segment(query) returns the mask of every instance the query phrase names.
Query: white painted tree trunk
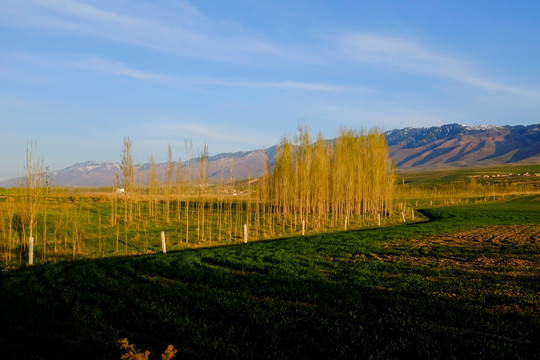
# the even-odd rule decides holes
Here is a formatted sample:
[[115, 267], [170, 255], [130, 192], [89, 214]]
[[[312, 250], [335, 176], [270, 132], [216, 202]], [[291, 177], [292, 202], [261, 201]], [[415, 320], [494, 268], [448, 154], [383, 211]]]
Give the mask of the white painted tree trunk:
[[348, 221], [348, 217], [345, 217], [345, 224], [344, 229], [347, 230]]
[[248, 235], [247, 224], [244, 224], [244, 243], [247, 243], [248, 241]]
[[381, 224], [381, 218], [380, 214], [377, 214], [378, 225], [380, 228]]
[[305, 220], [302, 220], [302, 234], [304, 237], [305, 233]]
[[161, 237], [162, 251], [165, 255], [166, 252], [166, 244], [165, 235], [164, 231], [161, 231]]
[[29, 237], [29, 250], [28, 259], [28, 263], [30, 266], [33, 265], [34, 249], [34, 239], [33, 237]]

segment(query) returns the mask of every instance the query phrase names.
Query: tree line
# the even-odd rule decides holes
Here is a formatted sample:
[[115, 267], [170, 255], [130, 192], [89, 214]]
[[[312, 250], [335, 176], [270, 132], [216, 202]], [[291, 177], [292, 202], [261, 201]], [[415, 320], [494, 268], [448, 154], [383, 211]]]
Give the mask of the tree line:
[[367, 132], [361, 130], [341, 129], [335, 141], [326, 141], [320, 133], [313, 141], [306, 127], [299, 127], [297, 134], [292, 137], [283, 137], [278, 147], [274, 164], [267, 163], [266, 172], [262, 179], [259, 191], [261, 200], [271, 208], [272, 216], [278, 219], [283, 226], [296, 227], [301, 222], [315, 229], [334, 227], [347, 223], [361, 224], [374, 218], [385, 218], [392, 215], [395, 186], [395, 170], [388, 156], [388, 147], [383, 133], [375, 128]]
[[[382, 132], [375, 129], [370, 131], [341, 129], [335, 141], [326, 141], [320, 133], [313, 139], [307, 127], [300, 126], [293, 137], [282, 137], [274, 161], [264, 160], [264, 174], [261, 178], [238, 180], [233, 178], [234, 161], [228, 162], [230, 179], [220, 178], [210, 183], [208, 173], [208, 150], [207, 146], [194, 157], [192, 142], [185, 142], [187, 162], [174, 161], [170, 145], [164, 175], [160, 180], [153, 155], [146, 170], [137, 166], [130, 137], [124, 137], [120, 165], [121, 172], [116, 176], [111, 193], [99, 195], [104, 198], [94, 204], [82, 201], [77, 205], [67, 203], [51, 190], [47, 169], [41, 160], [35, 160], [35, 144], [28, 147], [25, 175], [18, 190], [12, 192], [11, 200], [0, 205], [1, 253], [8, 264], [14, 254], [21, 261], [27, 251], [28, 237], [33, 237], [43, 260], [50, 254], [79, 256], [92, 251], [104, 255], [107, 248], [112, 253], [129, 253], [148, 251], [153, 233], [162, 228], [175, 235], [168, 238], [170, 245], [182, 246], [195, 243], [240, 241], [245, 237], [252, 239], [268, 238], [299, 233], [367, 226], [378, 220], [379, 224], [392, 216], [395, 187], [395, 171], [388, 157], [388, 147]], [[122, 185], [126, 193], [115, 192]]]

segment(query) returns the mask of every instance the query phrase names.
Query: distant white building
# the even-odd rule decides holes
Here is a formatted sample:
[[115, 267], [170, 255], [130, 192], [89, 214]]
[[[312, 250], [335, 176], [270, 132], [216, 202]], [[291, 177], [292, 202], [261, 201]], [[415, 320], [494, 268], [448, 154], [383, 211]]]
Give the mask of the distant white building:
[[120, 194], [125, 193], [125, 192], [124, 188], [117, 188], [116, 191], [116, 193]]

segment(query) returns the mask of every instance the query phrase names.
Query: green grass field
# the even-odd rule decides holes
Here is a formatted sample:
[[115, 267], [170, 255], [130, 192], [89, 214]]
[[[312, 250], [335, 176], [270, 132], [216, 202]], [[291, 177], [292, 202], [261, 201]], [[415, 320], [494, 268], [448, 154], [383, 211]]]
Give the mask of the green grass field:
[[[449, 169], [445, 170], [399, 173], [400, 182], [401, 181], [412, 186], [419, 186], [430, 185], [428, 186], [446, 185], [460, 183], [468, 183], [472, 177], [477, 179], [479, 184], [488, 183], [498, 184], [504, 182], [513, 184], [520, 183], [524, 183], [532, 187], [538, 188], [540, 184], [540, 177], [534, 175], [540, 173], [540, 165], [514, 165], [477, 168]], [[516, 175], [525, 173], [529, 173], [529, 177], [518, 176]], [[497, 177], [497, 175], [509, 175], [513, 176]]]
[[371, 229], [286, 238], [229, 246], [182, 250], [160, 254], [52, 263], [1, 272], [0, 280], [0, 357], [8, 359], [119, 359], [122, 352], [115, 347], [116, 340], [126, 337], [140, 348], [151, 350], [150, 358], [157, 359], [167, 345], [172, 344], [179, 350], [178, 359], [351, 359], [413, 359], [532, 359], [540, 357], [540, 197], [528, 197], [504, 201], [424, 209], [420, 211], [429, 221]]

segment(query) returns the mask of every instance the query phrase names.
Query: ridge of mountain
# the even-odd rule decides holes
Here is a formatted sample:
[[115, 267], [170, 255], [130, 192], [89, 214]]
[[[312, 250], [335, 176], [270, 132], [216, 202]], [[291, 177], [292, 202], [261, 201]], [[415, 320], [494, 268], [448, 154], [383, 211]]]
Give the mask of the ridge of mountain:
[[438, 127], [422, 128], [409, 128], [398, 130], [392, 130], [385, 133], [389, 148], [390, 157], [395, 161], [399, 171], [410, 171], [433, 170], [445, 168], [474, 167], [490, 166], [513, 163], [540, 163], [540, 124], [525, 126], [504, 126], [484, 125], [470, 126], [455, 124], [449, 124]]
[[[395, 162], [399, 171], [416, 171], [471, 167], [493, 166], [507, 164], [540, 164], [540, 124], [524, 126], [468, 125], [448, 124], [434, 127], [396, 129], [384, 132], [389, 146], [389, 155]], [[208, 157], [208, 172], [210, 180], [242, 179], [261, 176], [266, 158], [273, 164], [278, 146], [274, 146], [267, 149], [218, 154]], [[69, 166], [63, 169], [50, 172], [51, 183], [55, 185], [88, 187], [99, 186], [113, 186], [116, 173], [121, 177], [120, 162], [108, 161], [86, 161]], [[165, 179], [167, 163], [156, 164], [156, 169], [161, 182]], [[12, 187], [17, 185], [17, 178], [0, 182], [0, 187]], [[145, 171], [150, 164], [143, 164], [138, 166], [142, 170], [138, 180], [144, 183], [146, 179]], [[197, 158], [190, 163], [197, 167]], [[187, 160], [183, 165], [188, 166]]]

